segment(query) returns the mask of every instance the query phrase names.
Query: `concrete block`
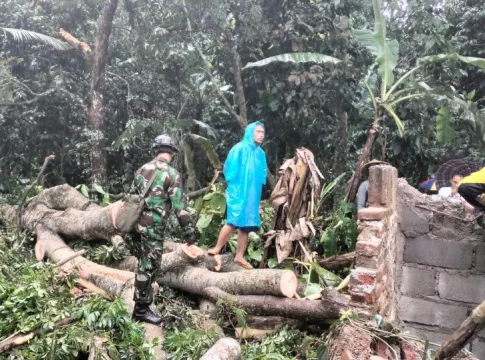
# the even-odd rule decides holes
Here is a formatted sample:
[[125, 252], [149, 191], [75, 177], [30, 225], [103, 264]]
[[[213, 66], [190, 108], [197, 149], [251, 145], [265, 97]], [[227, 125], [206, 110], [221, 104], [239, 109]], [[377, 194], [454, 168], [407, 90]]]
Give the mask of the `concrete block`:
[[416, 209], [414, 209], [406, 205], [398, 208], [399, 221], [401, 229], [407, 236], [410, 233], [427, 234], [430, 230], [430, 226], [428, 221], [426, 217]]
[[403, 267], [402, 283], [401, 288], [402, 293], [406, 295], [431, 296], [435, 294], [436, 281], [435, 280], [435, 270], [427, 270], [408, 267]]
[[408, 239], [406, 240], [404, 252], [404, 261], [410, 263], [414, 263], [457, 269], [467, 269], [471, 268], [472, 263], [473, 245], [470, 243], [461, 243], [436, 239], [432, 239], [427, 236], [420, 236], [422, 237]]
[[439, 292], [440, 298], [471, 303], [481, 303], [485, 297], [485, 277], [481, 276], [464, 276], [457, 274], [439, 273]]
[[401, 317], [404, 321], [416, 323], [433, 326], [437, 326], [454, 329], [460, 325], [465, 319], [467, 315], [467, 308], [461, 306], [442, 304], [425, 300], [417, 299], [403, 296], [400, 300], [400, 307]]
[[481, 244], [477, 246], [476, 254], [475, 267], [475, 268], [480, 271], [485, 272], [485, 244]]
[[473, 341], [471, 347], [471, 352], [479, 359], [485, 359], [485, 340], [479, 339], [477, 339]]

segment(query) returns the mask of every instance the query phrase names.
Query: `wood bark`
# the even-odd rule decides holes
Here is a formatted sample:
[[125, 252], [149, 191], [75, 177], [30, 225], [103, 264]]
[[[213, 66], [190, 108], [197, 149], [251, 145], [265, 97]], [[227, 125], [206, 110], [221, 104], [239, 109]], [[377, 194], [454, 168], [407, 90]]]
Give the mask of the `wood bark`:
[[240, 359], [241, 353], [241, 348], [239, 343], [235, 339], [226, 337], [217, 341], [199, 360], [235, 360]]
[[474, 309], [472, 313], [453, 334], [451, 338], [441, 345], [436, 351], [434, 359], [439, 360], [451, 359], [472, 340], [485, 326], [485, 301], [484, 301]]
[[205, 288], [202, 295], [213, 302], [220, 300], [226, 301], [236, 307], [244, 309], [247, 313], [252, 315], [279, 316], [300, 320], [309, 323], [323, 323], [331, 319], [337, 319], [341, 310], [345, 310], [348, 306], [328, 300], [314, 300], [316, 301], [285, 298], [267, 295], [263, 296], [247, 295], [232, 295], [216, 287]]
[[104, 98], [106, 86], [106, 66], [108, 58], [108, 54], [109, 40], [112, 30], [113, 19], [118, 5], [118, 0], [109, 0], [103, 7], [98, 20], [94, 52], [92, 57], [91, 74], [91, 87], [90, 91], [91, 103], [89, 114], [91, 129], [93, 133], [93, 144], [91, 154], [93, 183], [106, 184], [106, 160], [105, 145], [104, 122]]
[[368, 129], [366, 142], [364, 146], [363, 150], [356, 164], [355, 168], [355, 172], [351, 180], [351, 184], [347, 199], [348, 203], [353, 203], [355, 200], [362, 176], [361, 169], [364, 164], [370, 160], [370, 158], [374, 144], [378, 137], [380, 133], [380, 126], [373, 124]]
[[[334, 152], [332, 168], [332, 172], [334, 177], [346, 172], [347, 165], [348, 145], [347, 147], [348, 121], [348, 115], [344, 108], [343, 100], [339, 98], [337, 111], [335, 115], [337, 122], [337, 127], [334, 146], [335, 147]], [[333, 197], [334, 199], [333, 203], [335, 208], [337, 208], [341, 199], [345, 196], [344, 189], [338, 187], [335, 192]]]
[[177, 289], [199, 295], [204, 295], [207, 287], [216, 287], [228, 293], [235, 294], [270, 295], [278, 296], [293, 297], [296, 291], [297, 285], [297, 280], [296, 276], [292, 271], [268, 269], [243, 271], [227, 273], [220, 273], [212, 272], [204, 268], [186, 267], [178, 268], [166, 273], [161, 273], [157, 280], [158, 282]]
[[343, 267], [352, 265], [355, 261], [356, 256], [355, 252], [352, 252], [341, 255], [335, 255], [330, 257], [324, 258], [319, 258], [317, 259], [317, 263], [321, 266], [329, 270], [331, 270], [338, 269]]

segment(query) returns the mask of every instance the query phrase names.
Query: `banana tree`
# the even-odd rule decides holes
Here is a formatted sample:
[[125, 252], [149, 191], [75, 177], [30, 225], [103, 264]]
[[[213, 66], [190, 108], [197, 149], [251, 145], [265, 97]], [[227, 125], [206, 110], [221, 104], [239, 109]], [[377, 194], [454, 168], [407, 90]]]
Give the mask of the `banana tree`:
[[[365, 46], [372, 54], [376, 56], [375, 63], [380, 81], [380, 88], [373, 90], [366, 80], [363, 81], [369, 93], [374, 112], [374, 119], [368, 130], [366, 142], [357, 163], [348, 196], [348, 202], [354, 202], [361, 178], [360, 170], [363, 164], [369, 160], [373, 146], [380, 133], [384, 119], [387, 116], [393, 119], [400, 134], [404, 133], [404, 124], [395, 110], [397, 105], [408, 100], [434, 95], [431, 88], [425, 83], [419, 80], [409, 81], [414, 74], [428, 63], [447, 60], [457, 60], [480, 67], [485, 69], [485, 59], [462, 56], [456, 53], [432, 55], [419, 59], [416, 66], [404, 73], [397, 81], [394, 76], [394, 72], [399, 56], [399, 43], [395, 40], [389, 40], [386, 36], [386, 22], [381, 10], [381, 0], [373, 0], [373, 7], [375, 20], [373, 31], [367, 30], [354, 30], [354, 34], [358, 42]], [[439, 134], [442, 139], [449, 139], [453, 134], [448, 122], [449, 116], [443, 108], [437, 121]], [[457, 98], [449, 98], [450, 102]]]

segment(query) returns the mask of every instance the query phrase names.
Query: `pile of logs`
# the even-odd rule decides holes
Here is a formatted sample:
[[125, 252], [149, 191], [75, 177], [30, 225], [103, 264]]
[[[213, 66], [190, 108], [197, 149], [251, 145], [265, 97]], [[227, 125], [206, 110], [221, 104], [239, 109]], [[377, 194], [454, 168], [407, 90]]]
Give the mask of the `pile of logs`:
[[[157, 280], [159, 284], [171, 287], [194, 295], [214, 303], [221, 299], [245, 310], [247, 314], [284, 317], [310, 323], [321, 323], [338, 318], [340, 310], [346, 308], [347, 303], [326, 297], [319, 300], [301, 300], [297, 298], [298, 281], [293, 271], [272, 269], [244, 270], [234, 264], [230, 255], [210, 256], [203, 250], [195, 246], [188, 247], [180, 244], [167, 243], [162, 262], [162, 271]], [[0, 206], [0, 219], [16, 226], [22, 230], [30, 230], [36, 233], [35, 253], [38, 260], [43, 260], [46, 256], [56, 263], [61, 264], [63, 270], [76, 273], [83, 279], [92, 283], [112, 295], [122, 297], [132, 310], [133, 304], [133, 288], [136, 259], [128, 259], [115, 268], [100, 265], [90, 261], [72, 250], [64, 241], [70, 239], [82, 239], [86, 241], [104, 239], [119, 245], [123, 236], [113, 227], [112, 218], [113, 204], [103, 208], [91, 202], [74, 188], [66, 184], [44, 190], [23, 209], [17, 207], [5, 205]], [[149, 324], [145, 324], [147, 338], [163, 338], [162, 328]], [[226, 344], [230, 347], [235, 344], [230, 341], [220, 341], [216, 344], [219, 348]], [[232, 354], [236, 352], [225, 348], [220, 351]], [[157, 358], [163, 358], [163, 351], [158, 349]]]

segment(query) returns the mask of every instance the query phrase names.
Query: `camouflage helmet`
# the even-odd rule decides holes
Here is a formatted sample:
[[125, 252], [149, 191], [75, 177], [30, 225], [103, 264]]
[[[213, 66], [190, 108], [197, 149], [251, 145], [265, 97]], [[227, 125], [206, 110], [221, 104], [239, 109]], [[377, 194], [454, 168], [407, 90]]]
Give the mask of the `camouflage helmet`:
[[179, 152], [179, 146], [178, 141], [167, 134], [163, 134], [156, 137], [152, 145], [152, 149], [155, 150], [161, 150], [163, 151], [165, 149], [170, 151], [171, 152]]

